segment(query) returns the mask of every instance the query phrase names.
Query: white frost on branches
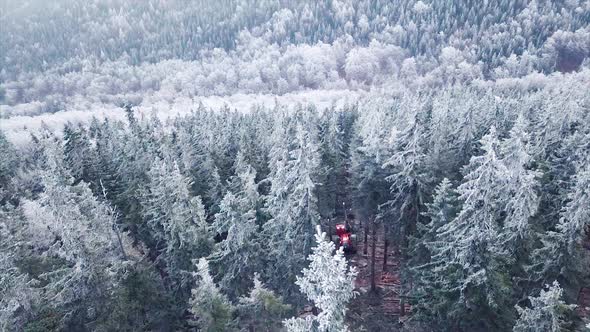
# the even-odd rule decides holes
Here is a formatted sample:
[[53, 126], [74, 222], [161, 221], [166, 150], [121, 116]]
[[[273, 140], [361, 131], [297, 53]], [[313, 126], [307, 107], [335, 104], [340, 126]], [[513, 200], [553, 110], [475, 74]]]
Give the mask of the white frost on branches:
[[317, 246], [312, 249], [312, 254], [307, 258], [310, 262], [309, 267], [303, 270], [303, 276], [297, 278], [296, 283], [304, 294], [320, 309], [320, 313], [312, 318], [292, 318], [284, 322], [289, 331], [342, 331], [347, 329], [344, 322], [345, 314], [347, 310], [347, 304], [356, 294], [354, 290], [354, 282], [358, 271], [353, 267], [349, 268], [341, 248], [334, 253], [335, 245], [330, 241], [326, 240], [325, 234], [318, 227], [315, 237]]
[[557, 332], [562, 331], [563, 319], [563, 314], [574, 309], [575, 305], [567, 305], [561, 298], [563, 294], [563, 290], [557, 281], [554, 281], [552, 285], [546, 290], [541, 290], [539, 297], [530, 297], [531, 304], [531, 308], [523, 308], [517, 305], [516, 307], [520, 316], [513, 329], [514, 332]]

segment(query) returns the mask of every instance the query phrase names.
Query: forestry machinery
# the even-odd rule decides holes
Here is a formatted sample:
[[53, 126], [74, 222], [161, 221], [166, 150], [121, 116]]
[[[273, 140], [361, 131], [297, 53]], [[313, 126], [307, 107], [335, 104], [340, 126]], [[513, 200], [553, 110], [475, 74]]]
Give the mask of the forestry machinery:
[[338, 247], [342, 247], [345, 253], [350, 254], [354, 254], [356, 251], [355, 243], [356, 238], [356, 234], [352, 233], [352, 229], [347, 222], [341, 224], [336, 224], [336, 235], [332, 235], [332, 241], [336, 243]]

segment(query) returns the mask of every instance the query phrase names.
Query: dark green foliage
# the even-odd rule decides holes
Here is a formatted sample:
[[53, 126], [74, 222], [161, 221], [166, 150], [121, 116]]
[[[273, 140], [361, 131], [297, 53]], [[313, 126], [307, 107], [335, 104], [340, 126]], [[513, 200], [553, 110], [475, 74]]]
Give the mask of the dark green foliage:
[[123, 279], [118, 287], [110, 297], [108, 302], [105, 306], [101, 316], [93, 326], [92, 330], [101, 331], [144, 331], [148, 330], [163, 331], [170, 331], [183, 327], [181, 320], [185, 307], [176, 304], [174, 298], [167, 292], [158, 274], [153, 267], [144, 263], [131, 267], [122, 275]]

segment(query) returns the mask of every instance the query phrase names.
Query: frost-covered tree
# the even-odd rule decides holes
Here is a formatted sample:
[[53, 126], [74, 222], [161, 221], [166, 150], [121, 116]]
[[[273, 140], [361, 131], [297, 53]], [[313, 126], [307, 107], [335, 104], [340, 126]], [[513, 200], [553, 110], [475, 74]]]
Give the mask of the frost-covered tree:
[[208, 262], [205, 258], [201, 258], [197, 261], [195, 260], [197, 271], [193, 274], [196, 281], [196, 285], [191, 291], [191, 297], [189, 303], [189, 310], [193, 316], [197, 327], [203, 331], [218, 332], [230, 330], [232, 326], [232, 315], [234, 307], [224, 294], [218, 288], [210, 274]]
[[260, 199], [255, 181], [256, 173], [252, 167], [246, 164], [242, 154], [238, 153], [235, 168], [236, 175], [232, 177], [229, 186], [232, 191], [228, 192], [220, 203], [219, 212], [215, 214], [215, 220], [211, 227], [216, 234], [222, 234], [226, 237], [220, 242], [216, 244], [210, 259], [216, 266], [216, 270], [221, 276], [220, 285], [225, 292], [233, 298], [243, 294], [250, 284], [255, 272], [263, 268], [262, 262], [259, 226], [257, 218], [257, 209]]
[[331, 108], [323, 113], [321, 118], [320, 133], [320, 151], [321, 159], [320, 184], [318, 187], [318, 204], [321, 215], [325, 218], [333, 218], [335, 214], [342, 214], [342, 210], [341, 206], [345, 199], [345, 194], [348, 184], [347, 167], [348, 169], [348, 148], [350, 133], [348, 121], [348, 112], [340, 111]]
[[572, 323], [565, 321], [567, 317], [575, 307], [575, 305], [567, 305], [562, 299], [563, 291], [558, 282], [555, 280], [551, 286], [547, 285], [546, 290], [541, 290], [537, 297], [529, 297], [530, 303], [530, 308], [524, 308], [520, 306], [516, 306], [519, 314], [519, 317], [513, 329], [514, 332], [561, 332]]
[[539, 185], [538, 180], [540, 173], [529, 169], [531, 160], [532, 159], [529, 153], [531, 149], [529, 144], [530, 138], [526, 130], [526, 123], [522, 113], [516, 121], [511, 130], [508, 138], [501, 143], [501, 157], [508, 170], [508, 183], [506, 189], [510, 198], [507, 203], [505, 220], [502, 231], [500, 236], [503, 238], [505, 248], [513, 256], [519, 248], [524, 249], [531, 238], [531, 227], [529, 223], [530, 219], [537, 211], [539, 204], [539, 197], [537, 193]]
[[581, 281], [588, 272], [589, 260], [586, 250], [583, 246], [586, 240], [590, 223], [590, 179], [590, 168], [587, 164], [581, 166], [574, 178], [574, 185], [567, 197], [567, 202], [560, 213], [560, 219], [554, 230], [548, 231], [541, 236], [541, 246], [535, 249], [531, 255], [532, 262], [528, 269], [534, 280], [545, 281], [551, 278], [560, 278], [564, 284], [573, 285], [579, 285]]
[[119, 281], [117, 277], [124, 267], [128, 258], [126, 252], [131, 244], [126, 235], [117, 231], [115, 211], [105, 203], [95, 198], [86, 183], [82, 182], [72, 186], [73, 179], [65, 166], [63, 150], [59, 144], [44, 139], [45, 153], [45, 167], [40, 173], [44, 189], [37, 200], [27, 200], [22, 203], [25, 219], [25, 232], [30, 239], [30, 244], [46, 256], [55, 260], [55, 264], [45, 271], [41, 272], [39, 276], [46, 284], [43, 288], [43, 299], [51, 302], [51, 307], [61, 313], [60, 324], [65, 327], [92, 321], [109, 309], [104, 307], [105, 301], [103, 294], [110, 292], [119, 287]]
[[[421, 218], [421, 212], [430, 180], [427, 164], [428, 119], [429, 115], [427, 110], [413, 114], [406, 128], [399, 133], [394, 126], [390, 139], [392, 144], [391, 155], [383, 165], [388, 175], [386, 179], [390, 184], [390, 197], [384, 207], [386, 237], [388, 237], [390, 228], [395, 230], [402, 254], [401, 260], [402, 264], [401, 278], [404, 289], [408, 271], [406, 263], [411, 244], [409, 240], [414, 236]], [[403, 111], [407, 108], [420, 108], [414, 103], [405, 106], [406, 100], [400, 107]]]
[[297, 277], [296, 283], [309, 300], [320, 310], [319, 314], [311, 319], [294, 318], [284, 321], [288, 331], [302, 331], [302, 328], [309, 328], [308, 331], [342, 331], [347, 329], [344, 319], [347, 309], [347, 303], [356, 295], [354, 290], [357, 271], [354, 267], [349, 267], [343, 252], [342, 248], [335, 251], [335, 244], [327, 239], [318, 225], [315, 237], [317, 245], [312, 249], [312, 253], [308, 258], [309, 266], [303, 270], [303, 275]]
[[9, 184], [12, 177], [16, 172], [18, 163], [18, 157], [17, 152], [13, 145], [9, 142], [3, 132], [0, 131], [0, 154], [3, 158], [0, 158], [0, 205], [4, 204], [5, 199], [9, 196]]
[[427, 127], [427, 123], [420, 119], [420, 114], [416, 114], [405, 130], [398, 132], [395, 128], [390, 139], [393, 145], [391, 155], [383, 165], [390, 174], [386, 179], [391, 183], [390, 191], [393, 198], [386, 204], [390, 207], [394, 219], [399, 223], [407, 223], [399, 226], [405, 232], [412, 232], [415, 228], [420, 216], [420, 209], [424, 200], [424, 192], [429, 181], [428, 177], [426, 161], [426, 143], [428, 138]]
[[[179, 154], [178, 163], [182, 170], [184, 175], [190, 178], [190, 194], [202, 197], [203, 203], [210, 214], [213, 214], [214, 207], [218, 204], [222, 197], [223, 186], [220, 177], [218, 169], [207, 146], [209, 141], [206, 136], [207, 130], [206, 126], [198, 127], [198, 123], [194, 123], [203, 115], [197, 117], [195, 114], [196, 119], [179, 123], [178, 128], [176, 144], [172, 144], [172, 148], [176, 148]], [[199, 107], [199, 114], [204, 111]]]
[[40, 301], [40, 291], [38, 288], [38, 283], [33, 279], [22, 268], [22, 264], [17, 264], [17, 260], [21, 259], [24, 251], [20, 250], [20, 243], [19, 238], [16, 234], [23, 232], [18, 228], [23, 222], [20, 210], [8, 207], [6, 210], [0, 208], [0, 268], [3, 272], [0, 276], [0, 329], [4, 331], [13, 331], [22, 330], [24, 325], [34, 314], [34, 306], [38, 305]]
[[[444, 269], [455, 265], [459, 268], [459, 279], [455, 280], [456, 284], [446, 284], [449, 290], [456, 289], [459, 293], [456, 305], [460, 307], [453, 311], [461, 316], [466, 315], [473, 317], [487, 317], [476, 324], [503, 324], [507, 318], [504, 311], [510, 290], [507, 286], [507, 274], [498, 260], [498, 240], [499, 224], [506, 198], [504, 192], [508, 171], [499, 158], [497, 151], [499, 143], [495, 128], [492, 126], [489, 133], [481, 139], [483, 155], [472, 157], [470, 163], [465, 168], [465, 182], [458, 187], [459, 198], [462, 202], [462, 208], [454, 220], [439, 228], [439, 235], [445, 239], [447, 248], [438, 249], [449, 252], [449, 260], [440, 268]], [[462, 322], [467, 325], [473, 322]]]
[[266, 247], [268, 251], [268, 275], [271, 286], [286, 296], [294, 295], [295, 289], [287, 283], [294, 282], [296, 274], [302, 269], [305, 263], [305, 258], [310, 251], [314, 226], [318, 224], [319, 220], [316, 191], [316, 180], [319, 164], [319, 156], [316, 138], [301, 125], [297, 125], [293, 150], [289, 151], [279, 147], [275, 149], [276, 157], [270, 156], [277, 164], [271, 167], [271, 189], [267, 199], [268, 211], [272, 217], [264, 226], [264, 231], [269, 240]]
[[281, 328], [282, 321], [291, 310], [291, 306], [283, 303], [282, 297], [276, 295], [273, 291], [266, 288], [260, 280], [258, 274], [254, 275], [254, 285], [248, 296], [240, 297], [239, 302], [236, 308], [239, 314], [239, 325], [250, 330], [273, 331]]
[[452, 298], [453, 288], [448, 284], [456, 280], [457, 265], [446, 265], [448, 260], [452, 258], [450, 251], [449, 236], [440, 236], [438, 232], [444, 226], [452, 221], [456, 217], [458, 206], [457, 195], [450, 181], [446, 178], [437, 186], [432, 203], [426, 204], [427, 210], [422, 214], [430, 219], [427, 224], [418, 224], [417, 236], [413, 239], [411, 257], [411, 273], [413, 280], [413, 286], [411, 291], [414, 296], [414, 305], [417, 315], [423, 316], [436, 320], [445, 316], [445, 310]]
[[366, 221], [375, 217], [379, 212], [379, 206], [385, 203], [389, 197], [390, 191], [390, 185], [385, 179], [388, 175], [382, 166], [388, 156], [387, 147], [382, 142], [391, 142], [391, 137], [394, 137], [397, 132], [396, 128], [385, 128], [385, 124], [389, 123], [385, 113], [374, 110], [372, 111], [367, 110], [367, 113], [354, 123], [354, 134], [351, 144], [351, 182], [354, 189], [353, 194], [353, 203], [361, 220]]
[[156, 249], [162, 252], [167, 269], [176, 287], [185, 287], [190, 279], [187, 273], [191, 268], [191, 260], [208, 255], [211, 249], [213, 235], [209, 231], [203, 204], [198, 196], [192, 198], [189, 193], [189, 182], [181, 173], [176, 163], [166, 160], [155, 160], [148, 174], [150, 179], [147, 189], [142, 196], [143, 213], [146, 222], [149, 226], [153, 239], [157, 245]]

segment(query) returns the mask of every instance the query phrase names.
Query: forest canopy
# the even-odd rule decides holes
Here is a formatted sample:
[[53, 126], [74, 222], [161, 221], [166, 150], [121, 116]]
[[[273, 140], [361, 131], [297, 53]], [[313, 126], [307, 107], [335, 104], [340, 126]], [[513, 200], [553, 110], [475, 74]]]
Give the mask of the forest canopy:
[[[0, 330], [14, 331], [530, 331], [584, 331], [590, 323], [590, 1], [420, 1], [408, 0], [256, 1], [252, 0], [192, 1], [0, 1]], [[335, 223], [352, 224], [357, 252], [347, 252], [334, 236]]]

